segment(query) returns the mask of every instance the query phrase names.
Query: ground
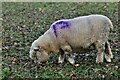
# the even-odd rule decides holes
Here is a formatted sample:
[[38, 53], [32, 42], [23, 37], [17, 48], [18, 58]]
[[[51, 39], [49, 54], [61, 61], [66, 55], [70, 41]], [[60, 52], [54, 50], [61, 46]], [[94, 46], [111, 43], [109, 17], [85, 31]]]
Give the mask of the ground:
[[[2, 74], [1, 78], [5, 79], [6, 78], [96, 78], [103, 79], [101, 78], [110, 79], [116, 79], [116, 80], [120, 78], [120, 35], [119, 33], [120, 25], [118, 22], [118, 3], [88, 3], [86, 2], [82, 3], [78, 2], [72, 3], [66, 2], [68, 3], [49, 3], [43, 2], [35, 3], [37, 2], [32, 3], [26, 2], [27, 3], [19, 2], [15, 2], [7, 3], [9, 2], [3, 3], [2, 4], [2, 12], [3, 14], [2, 19], [3, 17], [2, 26], [2, 40], [0, 43], [2, 46], [2, 61], [0, 64], [1, 67], [2, 65]], [[82, 53], [77, 53], [77, 54], [75, 58], [77, 63], [81, 65], [77, 67], [75, 67], [71, 65], [66, 61], [62, 64], [57, 64], [58, 60], [57, 61], [58, 56], [57, 54], [51, 55], [50, 59], [49, 59], [48, 63], [44, 64], [39, 64], [32, 62], [34, 61], [29, 58], [29, 53], [30, 47], [32, 42], [45, 32], [49, 28], [52, 23], [60, 19], [64, 19], [73, 18], [75, 17], [88, 15], [91, 14], [100, 14], [108, 16], [111, 20], [113, 22], [114, 28], [109, 37], [109, 41], [111, 45], [112, 50], [114, 57], [111, 63], [107, 63], [104, 59], [104, 63], [100, 64], [96, 64], [95, 61], [96, 55], [96, 51], [91, 51]]]

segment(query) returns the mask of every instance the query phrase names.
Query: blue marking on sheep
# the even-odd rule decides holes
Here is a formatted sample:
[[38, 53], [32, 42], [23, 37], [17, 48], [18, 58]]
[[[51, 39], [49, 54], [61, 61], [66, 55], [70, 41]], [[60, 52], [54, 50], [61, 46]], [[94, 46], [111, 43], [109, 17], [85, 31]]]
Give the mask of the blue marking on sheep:
[[57, 38], [57, 32], [56, 25], [53, 25], [53, 29], [56, 36]]
[[56, 36], [57, 37], [58, 36], [57, 31], [58, 27], [61, 29], [70, 28], [70, 23], [67, 22], [69, 21], [60, 21], [58, 22], [53, 25], [53, 29]]
[[69, 28], [69, 23], [66, 21], [61, 21], [57, 23], [56, 24], [56, 25], [60, 25], [61, 27], [61, 29], [68, 28]]

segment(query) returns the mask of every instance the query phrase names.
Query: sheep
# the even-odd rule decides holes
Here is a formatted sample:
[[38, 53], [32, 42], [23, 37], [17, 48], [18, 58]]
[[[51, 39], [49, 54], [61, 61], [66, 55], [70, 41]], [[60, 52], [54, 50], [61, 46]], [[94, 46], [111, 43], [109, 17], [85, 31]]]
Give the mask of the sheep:
[[107, 17], [103, 15], [95, 14], [94, 15], [82, 16], [75, 18], [71, 19], [67, 19], [59, 20], [53, 23], [47, 31], [36, 40], [32, 43], [30, 50], [30, 58], [38, 62], [44, 62], [48, 60], [51, 53], [59, 53], [58, 63], [63, 63], [64, 61], [64, 56], [66, 53], [69, 57], [68, 60], [71, 64], [75, 64], [74, 55], [73, 57], [73, 52], [76, 52], [83, 49], [86, 49], [93, 45], [95, 46], [95, 48], [97, 51], [96, 63], [102, 63], [103, 61], [104, 53], [105, 51], [105, 58], [107, 62], [111, 62], [111, 60], [113, 57], [112, 51], [111, 50], [110, 45], [108, 41], [108, 37], [110, 32], [113, 28], [113, 26], [111, 20]]

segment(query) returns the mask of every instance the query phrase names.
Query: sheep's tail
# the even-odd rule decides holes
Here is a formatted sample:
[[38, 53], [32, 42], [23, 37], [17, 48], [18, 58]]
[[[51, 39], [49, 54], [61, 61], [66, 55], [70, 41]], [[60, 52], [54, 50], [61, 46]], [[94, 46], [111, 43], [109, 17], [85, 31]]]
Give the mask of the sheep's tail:
[[103, 16], [108, 20], [105, 20], [109, 23], [107, 25], [110, 29], [110, 33], [113, 29], [113, 25], [111, 20], [106, 16]]
[[113, 25], [110, 19], [108, 17], [109, 23], [109, 25], [108, 25], [110, 29], [110, 33], [113, 29]]
[[113, 29], [113, 25], [111, 21], [110, 22], [110, 33]]

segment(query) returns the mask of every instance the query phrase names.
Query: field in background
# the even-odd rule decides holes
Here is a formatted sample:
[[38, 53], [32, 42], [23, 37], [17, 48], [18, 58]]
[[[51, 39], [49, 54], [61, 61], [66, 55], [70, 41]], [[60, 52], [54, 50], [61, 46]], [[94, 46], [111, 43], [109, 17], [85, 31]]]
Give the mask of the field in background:
[[[3, 39], [1, 43], [2, 45], [2, 78], [15, 78], [13, 77], [20, 78], [103, 78], [107, 79], [120, 78], [120, 40], [118, 26], [118, 3], [77, 3], [79, 2], [73, 3], [70, 2], [66, 3], [37, 3], [35, 2], [31, 3], [25, 2], [27, 3], [17, 2], [15, 3], [2, 3], [2, 9], [3, 17], [2, 26], [3, 24], [2, 33], [2, 39]], [[50, 59], [47, 64], [40, 65], [33, 62], [29, 57], [29, 50], [32, 42], [45, 32], [49, 28], [51, 24], [57, 20], [61, 19], [65, 19], [72, 18], [80, 16], [88, 15], [90, 14], [101, 14], [105, 15], [109, 17], [113, 23], [114, 27], [114, 30], [112, 31], [109, 39], [114, 57], [111, 63], [108, 63], [104, 62], [104, 63], [99, 65], [95, 63], [96, 53], [96, 51], [87, 52], [84, 54], [82, 53], [77, 55], [75, 59], [77, 60], [75, 61], [81, 65], [79, 67], [75, 67], [69, 64], [67, 61], [63, 64], [57, 64], [57, 61], [58, 55], [51, 55]]]

